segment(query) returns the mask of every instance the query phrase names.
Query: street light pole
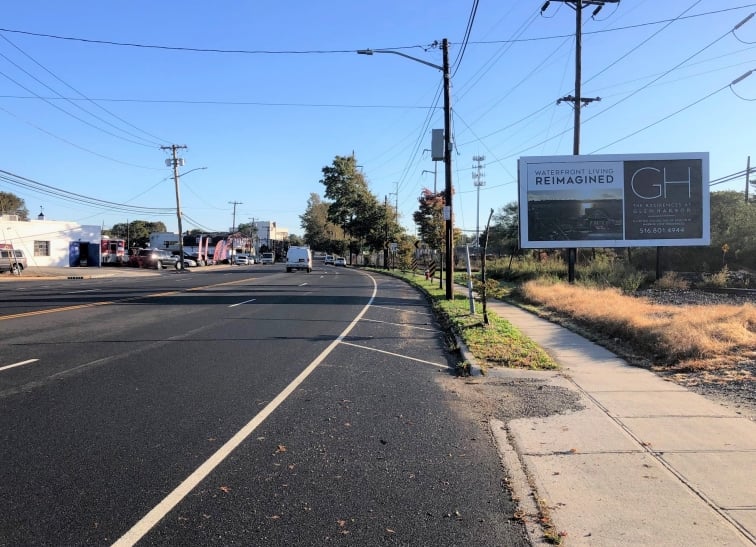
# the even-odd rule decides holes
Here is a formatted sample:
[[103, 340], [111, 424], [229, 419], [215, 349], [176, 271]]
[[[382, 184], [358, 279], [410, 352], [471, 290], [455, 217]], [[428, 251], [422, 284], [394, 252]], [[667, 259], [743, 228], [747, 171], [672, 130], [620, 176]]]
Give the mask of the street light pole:
[[444, 97], [444, 138], [445, 186], [445, 205], [444, 209], [445, 227], [445, 237], [446, 253], [445, 257], [446, 273], [446, 300], [453, 300], [453, 273], [454, 269], [453, 256], [453, 215], [452, 192], [452, 153], [451, 130], [451, 79], [449, 59], [449, 42], [445, 37], [442, 41], [443, 65], [439, 65], [411, 56], [399, 51], [383, 49], [376, 50], [366, 49], [357, 51], [358, 54], [369, 55], [376, 53], [388, 53], [401, 56], [442, 71], [443, 75]]

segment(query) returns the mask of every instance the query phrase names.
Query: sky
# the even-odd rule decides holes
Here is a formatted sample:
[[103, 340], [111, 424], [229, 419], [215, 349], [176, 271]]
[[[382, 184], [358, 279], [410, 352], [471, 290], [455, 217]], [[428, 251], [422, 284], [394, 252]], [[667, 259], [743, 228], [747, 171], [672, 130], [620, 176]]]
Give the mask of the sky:
[[[444, 190], [444, 164], [430, 159], [432, 129], [443, 129], [443, 73], [430, 65], [442, 66], [441, 40], [449, 40], [453, 152], [454, 224], [471, 236], [485, 225], [489, 212], [517, 200], [517, 158], [574, 154], [574, 104], [558, 100], [575, 94], [575, 2], [530, 0], [387, 0], [367, 3], [348, 0], [254, 2], [237, 0], [166, 2], [139, 0], [27, 0], [4, 4], [0, 33], [0, 188], [23, 198], [32, 218], [42, 211], [46, 218], [105, 227], [134, 220], [164, 221], [169, 231], [177, 231], [176, 194], [172, 170], [165, 162], [175, 144], [182, 162], [179, 190], [184, 230], [223, 231], [241, 223], [267, 220], [302, 236], [301, 218], [313, 193], [323, 198], [322, 170], [338, 156], [353, 155], [377, 199], [398, 205], [400, 222], [414, 235], [412, 215], [422, 188]], [[732, 83], [756, 67], [756, 17], [733, 29], [756, 9], [756, 3], [739, 0], [624, 0], [608, 3], [592, 18], [595, 4], [582, 9], [581, 97], [595, 99], [581, 108], [580, 154], [709, 152], [711, 191], [744, 190], [747, 160], [756, 150], [750, 127], [756, 105], [756, 74]], [[413, 58], [392, 54], [358, 55], [360, 49], [396, 51]], [[731, 181], [718, 181], [743, 172]]]

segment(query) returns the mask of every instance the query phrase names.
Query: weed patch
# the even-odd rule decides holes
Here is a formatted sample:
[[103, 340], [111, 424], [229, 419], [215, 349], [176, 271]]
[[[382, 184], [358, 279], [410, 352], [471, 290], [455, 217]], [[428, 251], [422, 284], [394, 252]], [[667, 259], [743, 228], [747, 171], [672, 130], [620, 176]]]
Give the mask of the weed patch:
[[617, 341], [660, 366], [684, 370], [688, 369], [715, 368], [732, 360], [732, 355], [748, 358], [756, 358], [756, 306], [750, 305], [676, 306], [655, 304], [646, 299], [627, 296], [617, 289], [598, 289], [581, 287], [564, 283], [546, 283], [531, 281], [522, 285], [521, 294], [529, 302], [576, 323], [600, 338]]

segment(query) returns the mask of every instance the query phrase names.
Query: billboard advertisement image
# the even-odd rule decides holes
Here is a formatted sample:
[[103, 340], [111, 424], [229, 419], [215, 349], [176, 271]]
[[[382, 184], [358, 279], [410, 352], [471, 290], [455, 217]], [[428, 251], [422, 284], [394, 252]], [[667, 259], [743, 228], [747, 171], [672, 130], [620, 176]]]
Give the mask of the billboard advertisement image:
[[523, 157], [518, 160], [520, 243], [521, 248], [622, 247], [706, 245], [710, 244], [708, 153], [672, 153], [668, 154], [645, 154]]

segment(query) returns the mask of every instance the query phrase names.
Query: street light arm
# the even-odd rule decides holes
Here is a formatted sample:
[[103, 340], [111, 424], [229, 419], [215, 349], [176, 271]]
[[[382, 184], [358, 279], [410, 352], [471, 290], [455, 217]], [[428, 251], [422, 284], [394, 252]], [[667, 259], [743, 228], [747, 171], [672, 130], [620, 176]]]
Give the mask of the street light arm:
[[379, 50], [365, 49], [363, 50], [357, 50], [358, 54], [368, 55], [372, 55], [375, 53], [388, 53], [398, 55], [431, 67], [443, 72], [444, 70], [443, 66], [434, 64], [419, 58], [398, 51], [392, 50]]
[[184, 176], [192, 172], [199, 170], [204, 170], [208, 168], [206, 167], [199, 167], [190, 170], [184, 173], [179, 174], [179, 176]]
[[452, 171], [451, 114], [451, 78], [449, 60], [449, 43], [445, 37], [442, 42], [443, 60], [443, 65], [437, 65], [401, 52], [392, 50], [357, 50], [357, 54], [371, 55], [375, 53], [390, 53], [404, 57], [441, 71], [443, 75], [444, 97], [444, 153], [445, 175], [444, 206], [445, 226], [446, 300], [454, 299], [453, 289], [454, 261], [453, 238], [454, 231], [453, 226]]

